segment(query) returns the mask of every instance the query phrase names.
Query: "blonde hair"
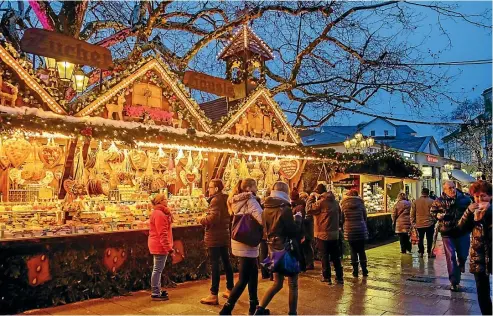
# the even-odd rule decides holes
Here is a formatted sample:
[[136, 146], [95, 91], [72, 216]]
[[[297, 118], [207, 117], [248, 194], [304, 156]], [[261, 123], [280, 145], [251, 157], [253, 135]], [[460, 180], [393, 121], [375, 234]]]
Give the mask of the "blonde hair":
[[157, 194], [151, 201], [152, 205], [157, 205], [162, 204], [160, 203], [167, 200], [167, 198], [165, 194]]
[[406, 193], [402, 192], [398, 194], [398, 200], [407, 200], [407, 197]]
[[251, 187], [255, 185], [256, 185], [256, 180], [255, 180], [251, 178], [247, 178], [245, 179], [239, 180], [237, 184], [234, 186], [229, 194], [227, 202], [228, 210], [231, 216], [232, 213], [233, 215], [232, 202], [232, 198], [236, 195], [241, 193], [246, 192], [247, 188]]
[[273, 190], [277, 191], [281, 191], [287, 193], [289, 196], [289, 185], [286, 183], [281, 181], [277, 181], [273, 186]]

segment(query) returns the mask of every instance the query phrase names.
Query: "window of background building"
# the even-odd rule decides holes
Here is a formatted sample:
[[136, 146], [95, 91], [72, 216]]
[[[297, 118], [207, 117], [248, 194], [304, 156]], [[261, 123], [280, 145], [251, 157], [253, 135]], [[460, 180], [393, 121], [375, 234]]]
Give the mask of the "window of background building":
[[388, 136], [389, 135], [389, 131], [388, 130], [384, 130], [384, 136]]
[[373, 130], [369, 133], [371, 133], [371, 136], [375, 136], [375, 131]]

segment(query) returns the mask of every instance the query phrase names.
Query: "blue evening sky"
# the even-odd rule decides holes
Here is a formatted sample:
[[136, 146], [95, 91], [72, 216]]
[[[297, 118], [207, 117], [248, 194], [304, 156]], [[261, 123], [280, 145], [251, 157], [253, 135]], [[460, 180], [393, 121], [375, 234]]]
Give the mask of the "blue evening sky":
[[[453, 46], [443, 52], [439, 60], [444, 62], [485, 59], [492, 59], [492, 36], [490, 31], [472, 25], [465, 22], [455, 22], [448, 19], [443, 19], [442, 24], [449, 34]], [[484, 65], [462, 66], [453, 66], [448, 68], [451, 73], [458, 75], [455, 81], [450, 85], [450, 89], [460, 98], [474, 99], [481, 96], [482, 91], [492, 86], [492, 64]], [[439, 110], [424, 110], [419, 113], [412, 111], [406, 106], [401, 104], [398, 98], [391, 98], [387, 93], [382, 93], [377, 97], [383, 102], [371, 109], [362, 109], [367, 112], [404, 119], [424, 121], [440, 121], [444, 113], [448, 113], [453, 109], [450, 103], [436, 105]], [[436, 16], [427, 12], [427, 17], [421, 24], [425, 26], [431, 24], [430, 28], [431, 32], [426, 46], [433, 51], [439, 51], [448, 45], [448, 40], [440, 31], [436, 25]], [[371, 120], [371, 117], [344, 111], [328, 124], [333, 125], [352, 125]], [[492, 1], [465, 1], [460, 3], [459, 11], [465, 13], [479, 13], [492, 8]], [[424, 125], [408, 124], [417, 131], [419, 136], [434, 136], [440, 144], [442, 135], [436, 127]], [[424, 32], [420, 32], [416, 37], [421, 39]], [[491, 16], [488, 22], [491, 26]]]

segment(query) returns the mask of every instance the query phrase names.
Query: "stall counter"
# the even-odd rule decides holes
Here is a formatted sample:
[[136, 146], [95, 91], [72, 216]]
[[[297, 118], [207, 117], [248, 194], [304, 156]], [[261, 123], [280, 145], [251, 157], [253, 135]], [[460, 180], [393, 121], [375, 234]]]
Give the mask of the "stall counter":
[[[52, 237], [26, 238], [14, 240], [0, 240], [0, 296], [0, 314], [12, 314], [31, 309], [53, 306], [99, 297], [110, 297], [130, 292], [149, 288], [153, 262], [147, 246], [148, 229], [71, 235]], [[208, 278], [210, 272], [203, 238], [204, 232], [200, 224], [173, 228], [173, 234], [175, 242], [175, 264], [171, 264], [172, 259], [168, 258], [164, 273], [163, 285], [178, 282]]]

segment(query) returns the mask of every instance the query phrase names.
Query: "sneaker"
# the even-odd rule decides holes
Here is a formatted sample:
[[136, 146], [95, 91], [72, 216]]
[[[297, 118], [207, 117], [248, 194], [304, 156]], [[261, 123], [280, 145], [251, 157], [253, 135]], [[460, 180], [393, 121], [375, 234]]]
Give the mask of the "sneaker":
[[460, 289], [459, 285], [451, 285], [450, 287], [450, 291], [455, 292], [459, 292], [460, 290]]
[[162, 291], [161, 294], [158, 295], [154, 294], [151, 295], [151, 299], [154, 301], [165, 301], [169, 300], [169, 297], [167, 292], [166, 291]]
[[428, 253], [428, 258], [436, 258], [436, 255], [433, 253]]
[[460, 269], [461, 273], [465, 273], [465, 266], [463, 265], [464, 266], [460, 266]]
[[330, 279], [326, 278], [321, 278], [320, 281], [324, 283], [326, 283], [330, 281]]
[[202, 304], [211, 305], [218, 305], [218, 295], [212, 295], [212, 294], [207, 297], [200, 300], [201, 305]]
[[226, 299], [230, 299], [229, 298], [231, 294], [231, 290], [227, 289], [222, 293], [222, 297]]
[[327, 283], [328, 285], [332, 285], [333, 284], [331, 279], [328, 279]]
[[344, 284], [344, 280], [342, 279], [338, 279], [336, 280], [337, 284], [342, 285]]
[[369, 270], [364, 270], [362, 271], [363, 277], [368, 277], [369, 272], [367, 271]]

